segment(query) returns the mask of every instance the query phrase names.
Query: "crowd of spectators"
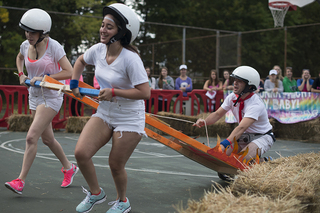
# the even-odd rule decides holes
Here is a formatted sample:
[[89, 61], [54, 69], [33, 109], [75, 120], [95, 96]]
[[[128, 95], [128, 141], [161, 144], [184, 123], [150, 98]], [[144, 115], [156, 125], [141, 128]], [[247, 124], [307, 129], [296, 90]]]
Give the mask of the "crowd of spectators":
[[310, 70], [308, 69], [303, 69], [302, 72], [301, 77], [296, 80], [293, 76], [293, 68], [291, 67], [286, 67], [285, 72], [285, 77], [282, 76], [282, 72], [281, 68], [277, 65], [275, 65], [269, 72], [269, 74], [264, 82], [261, 78], [260, 86], [258, 90], [258, 92], [266, 91], [271, 92], [316, 92], [320, 93], [320, 83], [319, 79], [320, 75], [319, 71], [319, 75], [315, 80], [311, 78]]
[[[320, 93], [320, 71], [318, 76], [315, 80], [311, 78], [309, 69], [303, 69], [302, 72], [301, 78], [296, 79], [293, 75], [293, 67], [286, 67], [284, 77], [282, 74], [282, 70], [279, 65], [274, 65], [265, 79], [261, 78], [260, 81], [259, 87], [256, 92], [288, 92], [316, 92]], [[180, 76], [175, 80], [170, 76], [168, 74], [168, 70], [166, 67], [162, 67], [159, 77], [157, 78], [150, 77], [150, 68], [145, 66], [145, 68], [149, 78], [149, 83], [150, 89], [171, 90], [180, 90], [183, 92], [183, 96], [186, 97], [188, 92], [192, 91], [193, 87], [191, 78], [187, 76], [188, 69], [186, 65], [183, 64], [179, 66]], [[207, 91], [206, 96], [208, 97], [207, 106], [209, 106], [209, 102], [211, 102], [211, 109], [206, 109], [209, 111], [215, 111], [215, 96], [217, 91], [222, 90], [233, 90], [233, 80], [230, 76], [230, 72], [227, 70], [223, 70], [223, 80], [219, 79], [217, 71], [213, 69], [210, 73], [208, 80], [206, 80], [202, 89]], [[167, 110], [167, 105], [166, 101], [159, 97], [158, 111]], [[165, 109], [162, 109], [162, 101], [165, 101]]]

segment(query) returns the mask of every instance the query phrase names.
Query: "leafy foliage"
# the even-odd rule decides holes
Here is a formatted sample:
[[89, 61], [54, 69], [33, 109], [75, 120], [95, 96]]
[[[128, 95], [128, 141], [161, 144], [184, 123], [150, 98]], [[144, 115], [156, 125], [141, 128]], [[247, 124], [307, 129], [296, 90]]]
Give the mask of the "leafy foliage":
[[[282, 67], [284, 66], [284, 41], [285, 31], [282, 29], [273, 29], [273, 19], [266, 0], [235, 0], [205, 1], [185, 0], [167, 1], [145, 0], [143, 1], [135, 0], [135, 7], [146, 22], [155, 22], [194, 26], [221, 30], [220, 35], [227, 35], [222, 30], [241, 32], [241, 64], [255, 67], [260, 73], [262, 78], [266, 77], [273, 65], [278, 64]], [[295, 76], [300, 77], [302, 68], [310, 68], [313, 76], [317, 76], [319, 72], [320, 68], [319, 54], [317, 48], [319, 41], [316, 36], [320, 30], [318, 26], [310, 26], [294, 28], [295, 25], [319, 23], [320, 19], [318, 15], [320, 9], [320, 5], [316, 2], [292, 12], [288, 12], [285, 18], [285, 26], [287, 26], [287, 58], [286, 65], [293, 67]], [[181, 63], [181, 46], [182, 32], [181, 28], [173, 27], [156, 26], [147, 23], [143, 25], [140, 41], [140, 44], [144, 45], [140, 48], [142, 56], [150, 54], [151, 49], [144, 46], [148, 43], [158, 44], [155, 53], [155, 62], [163, 62], [155, 65], [163, 65], [168, 66], [171, 73], [178, 74], [177, 68]], [[190, 69], [189, 74], [195, 76], [202, 74], [205, 78], [211, 69], [216, 67], [216, 51], [215, 36], [210, 39], [188, 40], [186, 46], [186, 63]], [[187, 38], [197, 37], [207, 35], [214, 35], [215, 32], [187, 28]], [[163, 43], [170, 40], [180, 40], [180, 49], [175, 45]], [[228, 55], [223, 53], [228, 46], [220, 47], [220, 54], [228, 57]], [[145, 63], [151, 66], [152, 62], [150, 57], [146, 58], [143, 57]], [[271, 29], [263, 31], [257, 32], [261, 29]], [[160, 68], [156, 66], [155, 73]], [[224, 69], [220, 69], [220, 77], [223, 70]], [[230, 58], [235, 56], [229, 55]], [[229, 70], [234, 69], [230, 67]]]
[[[186, 27], [186, 50], [185, 61], [189, 69], [189, 75], [195, 79], [199, 77], [208, 77], [211, 69], [216, 69], [216, 34], [218, 29], [220, 34], [220, 66], [226, 66], [220, 69], [220, 78], [223, 69], [232, 70], [239, 60], [241, 65], [249, 65], [255, 67], [260, 73], [262, 78], [266, 77], [269, 71], [276, 63], [283, 68], [285, 64], [293, 67], [294, 77], [300, 77], [302, 68], [309, 68], [313, 77], [317, 76], [320, 69], [319, 52], [317, 48], [320, 44], [320, 40], [316, 37], [320, 33], [319, 25], [310, 26], [306, 24], [320, 23], [319, 11], [320, 5], [316, 2], [292, 12], [288, 12], [285, 18], [286, 34], [283, 28], [274, 29], [272, 16], [268, 7], [268, 0], [222, 0], [218, 1], [206, 0], [177, 0], [173, 1], [167, 0], [131, 0], [130, 2], [143, 20], [138, 38], [133, 43], [139, 47], [142, 60], [146, 66], [154, 67], [153, 73], [158, 76], [161, 65], [168, 67], [170, 75], [175, 76], [179, 75], [178, 68], [182, 62], [182, 38], [184, 25], [193, 27]], [[77, 57], [93, 44], [99, 42], [99, 30], [102, 14], [102, 7], [113, 3], [126, 1], [88, 0], [61, 0], [43, 1], [1, 0], [0, 5], [16, 8], [0, 8], [0, 84], [18, 84], [18, 78], [13, 74], [15, 66], [15, 60], [20, 45], [25, 38], [24, 32], [18, 25], [23, 13], [28, 9], [37, 7], [46, 10], [50, 15], [53, 23], [50, 36], [60, 42], [64, 47], [68, 57], [73, 65]], [[241, 58], [237, 58], [237, 43], [238, 35], [241, 35]], [[285, 62], [284, 38], [287, 35], [287, 57]], [[307, 26], [298, 28], [294, 26], [303, 24]], [[194, 88], [201, 88], [203, 83], [199, 81], [199, 86]], [[165, 24], [180, 25], [175, 27]]]

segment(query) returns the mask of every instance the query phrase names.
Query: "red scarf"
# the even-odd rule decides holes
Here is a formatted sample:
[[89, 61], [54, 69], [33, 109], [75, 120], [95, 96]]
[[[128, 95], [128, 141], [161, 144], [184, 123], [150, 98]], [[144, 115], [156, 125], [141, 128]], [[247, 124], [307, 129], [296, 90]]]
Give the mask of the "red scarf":
[[[239, 123], [241, 122], [242, 118], [242, 111], [244, 107], [244, 101], [250, 98], [254, 95], [254, 93], [250, 93], [245, 99], [240, 98], [238, 101], [239, 105], [240, 103], [239, 110]], [[233, 100], [233, 103], [237, 102], [235, 101], [237, 100]], [[237, 99], [238, 97], [240, 96], [236, 94]]]

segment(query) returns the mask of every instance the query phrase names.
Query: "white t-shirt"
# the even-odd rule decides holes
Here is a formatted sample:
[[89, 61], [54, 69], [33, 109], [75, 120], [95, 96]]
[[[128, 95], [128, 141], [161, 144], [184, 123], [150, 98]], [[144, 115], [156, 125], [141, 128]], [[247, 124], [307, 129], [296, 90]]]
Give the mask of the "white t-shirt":
[[[54, 74], [60, 72], [61, 70], [60, 66], [58, 62], [62, 57], [66, 55], [66, 54], [63, 48], [56, 40], [49, 38], [48, 45], [47, 49], [43, 56], [36, 61], [30, 62], [28, 58], [28, 50], [30, 45], [27, 39], [22, 43], [20, 47], [20, 52], [24, 57], [25, 66], [27, 70], [29, 78], [44, 76], [46, 74]], [[47, 97], [53, 98], [59, 96], [58, 91], [43, 88], [43, 92], [46, 98]], [[34, 87], [29, 87], [29, 96], [37, 96], [42, 95], [41, 89]], [[59, 82], [64, 83], [64, 80]]]
[[[106, 60], [107, 47], [106, 44], [100, 43], [94, 45], [85, 52], [83, 57], [86, 64], [95, 65], [95, 75], [101, 89], [107, 88], [126, 89], [130, 89], [137, 85], [148, 82], [147, 74], [145, 71], [143, 63], [139, 55], [125, 48], [123, 48], [121, 52], [117, 58], [109, 65]], [[116, 97], [117, 100], [128, 100], [133, 101], [133, 100], [121, 97]], [[101, 101], [99, 106], [103, 107], [105, 101]], [[134, 101], [140, 102], [144, 100], [136, 100]]]
[[[267, 111], [265, 107], [265, 105], [261, 99], [256, 93], [252, 97], [244, 101], [244, 107], [242, 111], [242, 118], [248, 117], [253, 119], [256, 121], [244, 132], [247, 133], [258, 133], [263, 134], [267, 132], [272, 129], [272, 126], [269, 121]], [[238, 102], [236, 106], [232, 106], [234, 105], [233, 99], [234, 100], [238, 99], [234, 93], [230, 93], [226, 98], [221, 106], [224, 110], [228, 111], [231, 110], [239, 124], [239, 108], [240, 104]]]

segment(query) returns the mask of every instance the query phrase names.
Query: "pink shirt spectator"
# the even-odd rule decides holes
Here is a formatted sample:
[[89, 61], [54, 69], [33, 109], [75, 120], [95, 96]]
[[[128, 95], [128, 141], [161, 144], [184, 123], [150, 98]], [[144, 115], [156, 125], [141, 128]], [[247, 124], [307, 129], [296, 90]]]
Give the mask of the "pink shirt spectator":
[[94, 75], [93, 82], [94, 88], [99, 89], [100, 89], [100, 86], [95, 76]]
[[[68, 85], [70, 85], [70, 80], [72, 79], [67, 79], [66, 81], [65, 79], [65, 84]], [[82, 81], [83, 83], [83, 76], [81, 74], [79, 81]]]

